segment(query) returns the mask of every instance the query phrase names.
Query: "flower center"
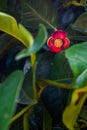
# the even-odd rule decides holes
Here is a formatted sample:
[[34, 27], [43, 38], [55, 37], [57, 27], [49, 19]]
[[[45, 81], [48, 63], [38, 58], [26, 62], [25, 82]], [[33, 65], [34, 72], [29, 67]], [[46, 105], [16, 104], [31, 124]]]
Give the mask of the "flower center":
[[54, 43], [55, 47], [61, 47], [63, 45], [63, 41], [60, 39], [55, 39]]

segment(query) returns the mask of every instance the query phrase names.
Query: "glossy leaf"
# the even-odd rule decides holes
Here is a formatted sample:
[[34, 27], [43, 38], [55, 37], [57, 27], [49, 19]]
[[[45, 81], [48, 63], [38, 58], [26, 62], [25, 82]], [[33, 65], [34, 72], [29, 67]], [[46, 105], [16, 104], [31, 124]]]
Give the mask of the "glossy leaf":
[[34, 41], [34, 43], [31, 48], [27, 48], [22, 51], [17, 55], [16, 59], [19, 59], [30, 55], [34, 53], [35, 53], [40, 50], [41, 47], [45, 44], [47, 37], [47, 33], [46, 29], [44, 25], [40, 24], [39, 31]]
[[63, 113], [63, 122], [68, 129], [73, 130], [74, 130], [74, 127], [77, 119], [79, 115], [83, 105], [87, 97], [87, 86], [82, 87], [84, 88], [79, 88], [75, 90], [74, 91], [72, 94], [71, 100], [70, 104], [66, 107]]
[[23, 0], [22, 7], [22, 23], [25, 27], [33, 29], [38, 29], [38, 25], [41, 23], [43, 23], [48, 27], [55, 29], [56, 25], [57, 27], [57, 22], [58, 16], [57, 11], [53, 5], [53, 4], [50, 0], [46, 0], [42, 1], [43, 0], [38, 0], [38, 3], [37, 0]]
[[87, 85], [87, 69], [83, 71], [77, 78], [75, 82], [75, 85], [72, 87], [76, 88], [80, 88]]
[[0, 105], [1, 103], [0, 109], [0, 113], [1, 111], [0, 116], [0, 130], [8, 130], [10, 121], [15, 109], [16, 105], [16, 101], [18, 97], [20, 90], [20, 89], [22, 85], [24, 76], [22, 71], [16, 71], [14, 72], [1, 84], [0, 89]]
[[24, 28], [21, 24], [18, 24], [14, 17], [11, 16], [7, 14], [0, 12], [0, 20], [1, 18], [0, 23], [0, 30], [7, 33], [12, 36], [19, 40], [20, 41], [27, 47], [31, 46], [33, 43], [33, 38], [30, 32], [26, 29], [25, 30], [25, 26]]
[[87, 19], [87, 12], [84, 12], [84, 13], [80, 15], [76, 21], [72, 26], [73, 29], [84, 33], [87, 33], [87, 21], [86, 23]]
[[68, 49], [67, 49], [65, 54], [68, 59], [68, 61], [75, 76], [77, 76], [83, 72], [87, 67], [87, 42], [83, 42], [85, 43], [78, 44], [73, 46]]

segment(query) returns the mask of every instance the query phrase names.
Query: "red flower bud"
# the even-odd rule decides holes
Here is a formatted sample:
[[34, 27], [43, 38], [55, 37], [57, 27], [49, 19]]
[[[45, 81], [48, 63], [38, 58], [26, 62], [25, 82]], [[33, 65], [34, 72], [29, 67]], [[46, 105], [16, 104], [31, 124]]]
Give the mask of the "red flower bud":
[[67, 36], [66, 32], [65, 32], [61, 30], [58, 30], [54, 32], [51, 36], [52, 37], [49, 37], [48, 41], [47, 39], [47, 44], [51, 52], [56, 52], [54, 53], [60, 52], [65, 49], [69, 47], [70, 43], [70, 41]]

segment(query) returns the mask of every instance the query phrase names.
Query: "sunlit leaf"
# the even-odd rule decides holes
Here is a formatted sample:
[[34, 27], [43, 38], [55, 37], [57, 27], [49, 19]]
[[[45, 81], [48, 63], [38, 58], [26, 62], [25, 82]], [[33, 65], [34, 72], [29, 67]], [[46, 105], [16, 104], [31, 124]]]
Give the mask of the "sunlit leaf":
[[84, 13], [80, 15], [76, 21], [72, 26], [73, 29], [87, 34], [87, 21], [86, 23], [87, 19], [87, 12], [84, 12]]
[[17, 60], [24, 57], [28, 56], [34, 53], [35, 53], [40, 50], [41, 47], [45, 44], [47, 37], [47, 33], [46, 29], [44, 25], [40, 24], [39, 32], [38, 33], [34, 41], [34, 43], [32, 47], [31, 48], [27, 48], [20, 52], [16, 57]]
[[33, 43], [33, 38], [30, 32], [26, 29], [20, 24], [17, 23], [14, 17], [11, 16], [7, 14], [0, 12], [0, 20], [1, 18], [0, 23], [0, 30], [7, 33], [12, 36], [16, 38], [20, 41], [27, 47], [31, 46]]
[[58, 16], [57, 11], [53, 5], [53, 4], [50, 0], [46, 0], [42, 1], [43, 0], [38, 0], [38, 3], [37, 0], [23, 0], [22, 7], [22, 19], [21, 21], [24, 26], [28, 28], [34, 29], [38, 29], [38, 25], [41, 23], [45, 24], [46, 26], [51, 28], [55, 29], [55, 28], [57, 25]]
[[68, 59], [68, 61], [75, 76], [77, 76], [82, 73], [86, 68], [87, 70], [87, 42], [83, 42], [85, 43], [78, 44], [73, 46], [68, 49], [67, 49], [65, 54]]
[[16, 101], [18, 97], [20, 90], [20, 89], [22, 85], [24, 76], [23, 77], [23, 72], [21, 71], [16, 71], [14, 72], [1, 84], [0, 89], [0, 105], [1, 103], [0, 108], [0, 130], [8, 130], [9, 126], [10, 120], [14, 112], [16, 105]]
[[75, 90], [74, 91], [72, 94], [71, 100], [70, 104], [66, 107], [63, 113], [63, 122], [68, 129], [73, 130], [74, 130], [74, 127], [77, 119], [79, 115], [83, 105], [87, 97], [87, 86], [82, 87], [84, 88], [79, 88]]

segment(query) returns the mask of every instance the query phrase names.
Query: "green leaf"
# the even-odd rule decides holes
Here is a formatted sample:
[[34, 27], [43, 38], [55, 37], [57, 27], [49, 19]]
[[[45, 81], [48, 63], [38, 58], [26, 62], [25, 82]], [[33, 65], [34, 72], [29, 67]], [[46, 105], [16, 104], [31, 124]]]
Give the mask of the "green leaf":
[[[25, 104], [33, 104], [37, 102], [37, 100], [31, 97], [30, 96], [31, 92], [30, 94], [30, 91], [26, 92], [26, 89], [28, 90], [28, 87], [30, 88], [31, 86], [27, 86], [27, 88], [24, 89], [21, 89], [20, 95], [18, 100], [17, 101], [18, 103]], [[29, 93], [28, 94], [28, 92], [29, 92]]]
[[14, 37], [23, 43], [26, 47], [30, 47], [33, 43], [33, 38], [30, 32], [28, 30], [27, 32], [27, 28], [26, 30], [22, 25], [17, 23], [14, 17], [11, 16], [7, 14], [0, 12], [0, 20], [1, 18], [0, 23], [0, 30], [9, 34], [10, 35]]
[[57, 53], [54, 58], [52, 64], [51, 62], [52, 66], [50, 70], [50, 72], [48, 78], [52, 80], [61, 79], [68, 78], [72, 77], [72, 73], [66, 58], [65, 59], [65, 55], [64, 52], [60, 52], [62, 53]]
[[87, 85], [87, 69], [83, 71], [77, 78], [75, 82], [75, 85], [72, 87], [76, 88], [80, 88]]
[[84, 13], [80, 15], [76, 21], [72, 26], [73, 29], [78, 31], [81, 32], [86, 33], [87, 35], [87, 12], [84, 12]]
[[41, 57], [37, 62], [37, 74], [36, 72], [37, 76], [37, 79], [47, 79], [48, 75], [49, 77], [49, 72], [51, 68], [52, 64], [52, 60], [53, 60], [55, 54], [51, 52], [47, 51], [48, 52], [44, 52], [40, 54], [39, 52], [39, 55], [43, 55]]
[[32, 48], [27, 48], [20, 52], [16, 57], [17, 61], [18, 60], [22, 58], [30, 55], [34, 53], [35, 53], [40, 50], [41, 47], [45, 44], [47, 37], [47, 33], [46, 29], [44, 25], [40, 24], [39, 31], [34, 41], [34, 44], [30, 47]]
[[65, 54], [68, 59], [68, 61], [75, 76], [77, 76], [82, 73], [86, 68], [87, 70], [87, 42], [83, 42], [85, 43], [78, 44], [73, 46], [68, 49], [67, 49]]
[[14, 72], [1, 84], [0, 89], [0, 105], [1, 103], [0, 108], [0, 113], [1, 111], [0, 116], [0, 130], [8, 130], [10, 121], [15, 109], [16, 105], [16, 101], [18, 97], [20, 90], [20, 89], [22, 85], [24, 76], [22, 71], [16, 71]]
[[55, 29], [55, 28], [57, 25], [58, 16], [57, 11], [53, 5], [53, 4], [50, 0], [46, 0], [42, 1], [43, 0], [38, 0], [38, 3], [37, 0], [23, 0], [22, 9], [22, 23], [25, 27], [33, 29], [37, 29], [39, 24], [42, 23], [46, 25], [48, 27]]
[[20, 95], [18, 101], [20, 103], [27, 104], [31, 104], [32, 102], [36, 102], [36, 99], [34, 99], [34, 95], [33, 84], [33, 77], [32, 70], [28, 70], [30, 71], [28, 72], [27, 73], [25, 76], [23, 84]]
[[87, 97], [87, 86], [82, 87], [84, 88], [79, 88], [75, 90], [74, 91], [72, 95], [70, 104], [66, 107], [63, 113], [63, 122], [65, 125], [69, 130], [74, 130], [75, 128], [74, 127], [77, 119], [79, 115], [83, 105]]

